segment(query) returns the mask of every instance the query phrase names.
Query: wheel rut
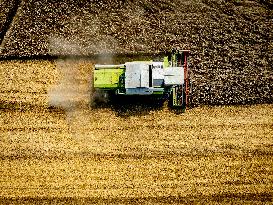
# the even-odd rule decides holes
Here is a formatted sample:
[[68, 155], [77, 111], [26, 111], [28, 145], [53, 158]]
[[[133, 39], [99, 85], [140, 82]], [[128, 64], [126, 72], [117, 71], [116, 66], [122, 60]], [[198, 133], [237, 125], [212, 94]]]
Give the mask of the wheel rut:
[[6, 19], [3, 24], [2, 27], [2, 29], [0, 31], [0, 45], [2, 45], [2, 43], [7, 32], [11, 26], [14, 18], [16, 14], [21, 3], [21, 0], [16, 0], [12, 1], [14, 2], [13, 6], [8, 13]]

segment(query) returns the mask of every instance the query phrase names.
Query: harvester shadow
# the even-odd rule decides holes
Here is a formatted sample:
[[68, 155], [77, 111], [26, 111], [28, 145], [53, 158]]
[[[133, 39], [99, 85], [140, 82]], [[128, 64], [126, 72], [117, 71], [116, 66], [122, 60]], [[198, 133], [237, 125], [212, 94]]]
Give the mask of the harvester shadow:
[[102, 108], [109, 108], [114, 111], [117, 116], [126, 118], [132, 116], [141, 116], [150, 114], [151, 111], [158, 111], [163, 109], [164, 105], [164, 101], [154, 98], [149, 97], [151, 96], [113, 96], [106, 101], [108, 102], [97, 102], [92, 106], [97, 109]]

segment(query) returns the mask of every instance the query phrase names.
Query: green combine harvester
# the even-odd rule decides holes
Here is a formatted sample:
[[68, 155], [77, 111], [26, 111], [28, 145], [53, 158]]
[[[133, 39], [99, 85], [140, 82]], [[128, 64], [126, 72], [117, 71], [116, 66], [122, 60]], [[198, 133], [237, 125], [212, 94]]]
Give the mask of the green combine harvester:
[[185, 108], [189, 105], [190, 87], [188, 63], [189, 50], [174, 50], [167, 56], [165, 56], [162, 62], [146, 61], [140, 61], [126, 62], [125, 64], [113, 65], [95, 65], [94, 76], [94, 89], [107, 95], [124, 96], [151, 96], [164, 100], [169, 100], [169, 104], [171, 107], [185, 110]]

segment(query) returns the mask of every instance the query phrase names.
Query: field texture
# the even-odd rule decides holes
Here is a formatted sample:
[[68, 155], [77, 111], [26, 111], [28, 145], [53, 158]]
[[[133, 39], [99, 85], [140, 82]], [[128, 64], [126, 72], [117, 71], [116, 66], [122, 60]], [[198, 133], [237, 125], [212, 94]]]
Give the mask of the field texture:
[[[0, 58], [37, 57], [52, 55], [56, 56], [65, 55], [88, 55], [108, 53], [138, 54], [143, 52], [151, 54], [170, 50], [177, 47], [191, 50], [190, 67], [192, 71], [191, 76], [194, 91], [193, 104], [197, 105], [204, 104], [216, 105], [227, 104], [272, 103], [273, 75], [272, 67], [273, 61], [273, 19], [272, 0], [155, 0], [108, 0], [81, 2], [70, 0], [53, 1], [49, 0], [21, 0], [20, 5], [7, 32], [3, 37], [0, 52]], [[9, 8], [12, 1], [3, 1], [3, 10]], [[7, 18], [3, 16], [1, 22]]]
[[90, 83], [93, 62], [88, 60], [26, 61], [0, 61], [0, 117], [0, 204], [45, 204], [50, 203], [73, 204], [77, 203], [124, 204], [132, 203], [161, 204], [195, 203], [224, 204], [238, 203], [243, 204], [271, 204], [273, 195], [273, 104], [246, 106], [227, 106], [213, 107], [203, 106], [191, 109], [183, 114], [178, 114], [166, 107], [149, 107], [140, 104], [133, 106], [116, 106], [90, 107], [92, 100], [89, 94], [92, 90]]

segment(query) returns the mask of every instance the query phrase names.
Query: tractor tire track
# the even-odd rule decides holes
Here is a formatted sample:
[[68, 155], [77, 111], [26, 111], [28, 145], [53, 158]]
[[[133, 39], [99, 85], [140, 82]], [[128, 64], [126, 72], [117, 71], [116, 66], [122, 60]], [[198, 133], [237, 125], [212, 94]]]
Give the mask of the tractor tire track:
[[[15, 0], [12, 2], [14, 2], [13, 6], [10, 9], [8, 13], [5, 20], [4, 20], [3, 24], [0, 28], [0, 45], [2, 45], [2, 43], [7, 32], [11, 26], [14, 18], [16, 14], [21, 3], [21, 1], [19, 0]], [[1, 10], [6, 10], [10, 8], [1, 8], [3, 9]], [[1, 5], [4, 7], [5, 7], [5, 5]], [[6, 3], [1, 3], [4, 4]], [[0, 11], [2, 12], [4, 11]]]

